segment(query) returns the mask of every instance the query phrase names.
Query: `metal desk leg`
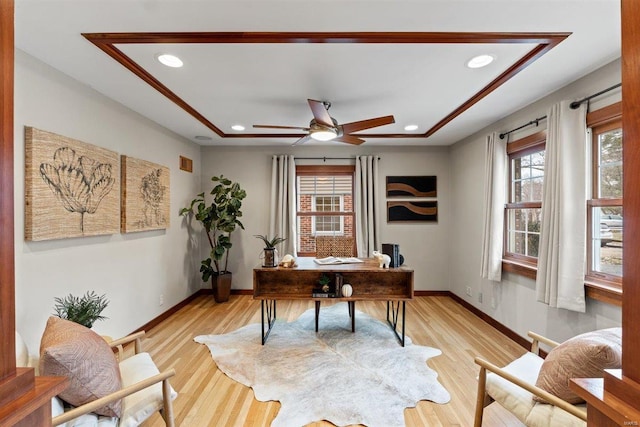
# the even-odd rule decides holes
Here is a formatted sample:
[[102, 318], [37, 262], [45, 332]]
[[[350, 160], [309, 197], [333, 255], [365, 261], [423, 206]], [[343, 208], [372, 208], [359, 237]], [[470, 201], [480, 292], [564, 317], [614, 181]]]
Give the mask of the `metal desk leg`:
[[317, 333], [319, 329], [319, 319], [320, 305], [320, 301], [316, 300], [315, 303], [315, 332]]
[[405, 323], [406, 301], [402, 301], [402, 334], [401, 337], [397, 331], [398, 319], [398, 315], [400, 311], [400, 301], [395, 302], [387, 301], [387, 321], [403, 348], [405, 344]]
[[351, 315], [352, 328], [352, 332], [355, 332], [355, 301], [349, 301], [348, 303], [349, 307], [349, 311]]
[[[261, 318], [262, 340], [262, 345], [265, 344], [273, 326], [275, 324], [276, 316], [276, 300], [261, 300]], [[265, 314], [268, 327], [265, 333]]]

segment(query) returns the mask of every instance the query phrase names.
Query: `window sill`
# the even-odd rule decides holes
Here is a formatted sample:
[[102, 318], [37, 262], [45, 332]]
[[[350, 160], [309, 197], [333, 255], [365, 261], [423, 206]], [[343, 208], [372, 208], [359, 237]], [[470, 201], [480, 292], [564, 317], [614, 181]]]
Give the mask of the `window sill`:
[[537, 266], [523, 262], [516, 261], [508, 259], [502, 259], [502, 271], [517, 274], [535, 280], [537, 272]]
[[618, 285], [601, 282], [597, 282], [590, 280], [585, 280], [586, 297], [597, 300], [617, 306], [622, 306], [622, 288]]
[[[622, 306], [622, 290], [620, 286], [613, 284], [585, 279], [585, 287], [586, 297], [617, 306]], [[537, 272], [536, 266], [521, 262], [503, 259], [502, 262], [502, 271], [517, 274], [535, 280]]]

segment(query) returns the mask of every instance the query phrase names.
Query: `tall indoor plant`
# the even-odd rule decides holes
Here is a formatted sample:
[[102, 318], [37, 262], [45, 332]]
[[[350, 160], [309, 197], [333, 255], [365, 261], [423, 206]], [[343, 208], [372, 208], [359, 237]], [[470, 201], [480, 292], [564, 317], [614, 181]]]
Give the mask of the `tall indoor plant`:
[[211, 203], [207, 204], [205, 200], [205, 193], [200, 193], [189, 205], [180, 211], [181, 215], [186, 215], [193, 213], [195, 217], [204, 227], [211, 248], [210, 256], [201, 262], [200, 272], [202, 273], [202, 281], [207, 282], [211, 277], [214, 297], [217, 302], [226, 302], [229, 298], [231, 286], [232, 274], [227, 270], [229, 251], [232, 246], [230, 236], [237, 226], [244, 229], [243, 224], [237, 219], [242, 216], [241, 208], [242, 201], [246, 196], [246, 192], [236, 183], [221, 175], [212, 177], [211, 181], [216, 183], [210, 193], [212, 197]]

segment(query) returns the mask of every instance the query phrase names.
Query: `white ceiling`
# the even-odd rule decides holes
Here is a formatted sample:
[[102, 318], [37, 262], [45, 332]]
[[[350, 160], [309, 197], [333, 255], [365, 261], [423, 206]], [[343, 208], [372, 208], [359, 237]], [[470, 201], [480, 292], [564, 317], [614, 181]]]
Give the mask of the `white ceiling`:
[[[450, 145], [619, 57], [620, 53], [620, 8], [618, 0], [424, 0], [420, 1], [388, 0], [195, 1], [187, 0], [21, 0], [16, 2], [16, 47], [32, 55], [180, 135], [204, 145], [289, 145], [301, 131], [275, 131], [250, 127], [254, 124], [307, 126], [312, 117], [307, 98], [332, 102], [331, 115], [340, 123], [393, 114], [397, 123], [361, 132], [368, 145]], [[429, 137], [366, 138], [366, 134], [423, 134], [535, 47], [537, 43], [467, 44], [425, 44], [297, 43], [115, 44], [122, 51], [226, 135], [292, 133], [292, 138], [220, 136], [87, 40], [81, 33], [121, 33], [125, 32], [427, 32], [572, 33], [569, 37]], [[478, 53], [490, 53], [498, 59], [485, 69], [471, 70], [464, 66], [466, 61]], [[164, 67], [154, 59], [157, 53], [170, 52], [182, 58], [186, 65], [178, 70]], [[243, 133], [230, 130], [233, 123], [247, 126]], [[418, 124], [418, 130], [409, 133], [403, 129], [406, 124]], [[195, 140], [196, 135], [212, 137], [210, 141]]]

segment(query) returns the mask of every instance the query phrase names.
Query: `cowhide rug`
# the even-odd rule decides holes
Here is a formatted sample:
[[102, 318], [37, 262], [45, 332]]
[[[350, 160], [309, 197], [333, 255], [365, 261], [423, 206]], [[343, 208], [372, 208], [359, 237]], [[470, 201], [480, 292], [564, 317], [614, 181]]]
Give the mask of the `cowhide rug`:
[[340, 426], [354, 424], [385, 427], [404, 426], [404, 408], [415, 406], [419, 400], [430, 400], [437, 403], [448, 403], [450, 395], [437, 380], [437, 373], [426, 365], [427, 359], [441, 354], [441, 350], [413, 344], [407, 336], [405, 347], [401, 347], [386, 321], [380, 321], [356, 310], [356, 333], [351, 333], [351, 324], [346, 303], [339, 303], [332, 306], [323, 306], [320, 312], [320, 331], [315, 334], [314, 309], [308, 310], [292, 323], [277, 320], [266, 344], [261, 346], [261, 324], [251, 324], [224, 335], [205, 335], [196, 337], [194, 341], [207, 345], [219, 369], [234, 380], [253, 388], [256, 398], [260, 401], [276, 400], [281, 402], [281, 409], [272, 423], [272, 427], [299, 427], [315, 421], [326, 420]]

